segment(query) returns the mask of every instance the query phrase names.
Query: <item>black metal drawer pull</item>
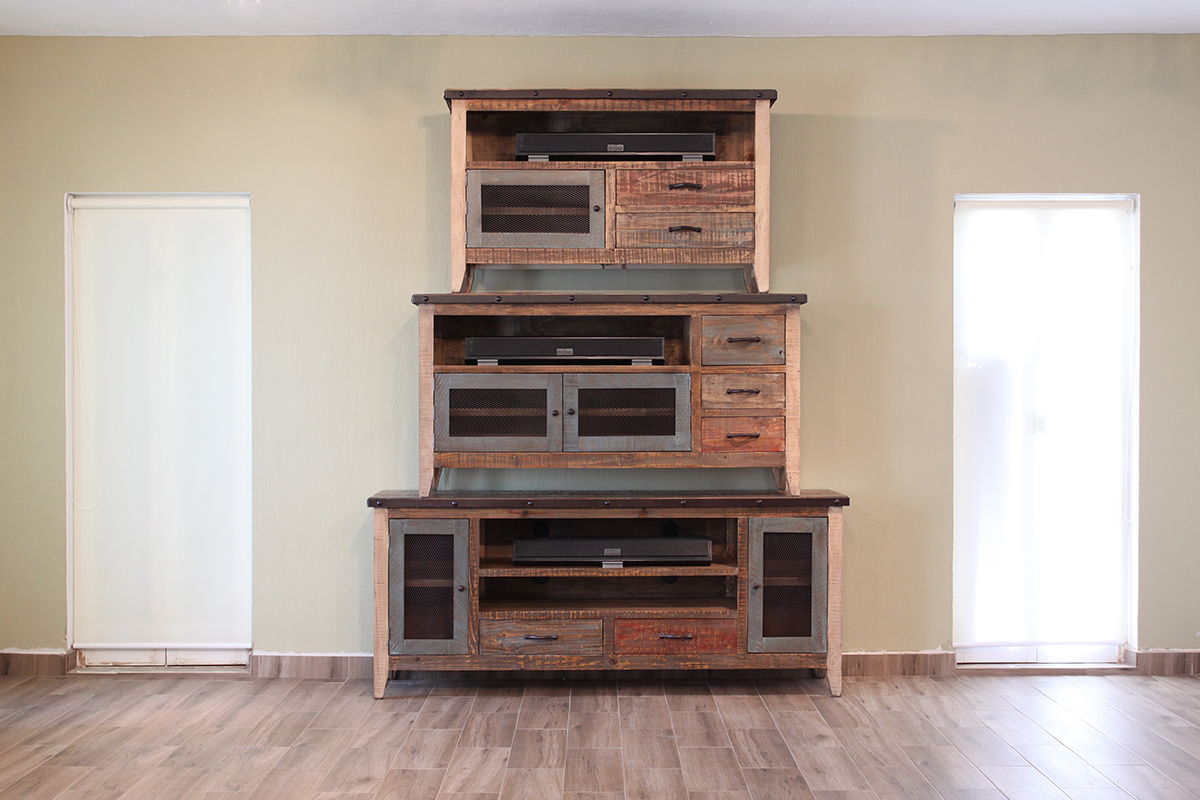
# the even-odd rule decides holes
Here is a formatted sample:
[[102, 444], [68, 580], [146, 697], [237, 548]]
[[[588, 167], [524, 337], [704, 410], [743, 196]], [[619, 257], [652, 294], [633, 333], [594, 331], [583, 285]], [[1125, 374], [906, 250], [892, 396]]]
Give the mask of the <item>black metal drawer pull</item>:
[[760, 394], [761, 390], [756, 388], [731, 388], [727, 390], [727, 394], [733, 395], [734, 394], [751, 394], [755, 395]]
[[694, 639], [694, 634], [689, 633], [681, 634], [659, 633], [657, 637], [661, 639], [678, 640], [690, 640]]
[[751, 433], [727, 433], [727, 438], [733, 439], [734, 438], [760, 438], [761, 434], [757, 432]]
[[761, 343], [762, 339], [761, 336], [748, 336], [746, 337], [727, 337], [727, 343], [741, 343], [745, 342], [752, 343]]
[[673, 183], [668, 186], [668, 190], [702, 190], [702, 184], [693, 182], [676, 182], [678, 183]]
[[537, 640], [535, 641], [547, 640], [551, 641], [559, 639], [559, 635], [550, 635], [526, 634], [523, 639], [530, 640]]
[[679, 225], [675, 226], [670, 226], [668, 229], [669, 232], [691, 232], [698, 233], [702, 232], [702, 228], [697, 226], [687, 225]]

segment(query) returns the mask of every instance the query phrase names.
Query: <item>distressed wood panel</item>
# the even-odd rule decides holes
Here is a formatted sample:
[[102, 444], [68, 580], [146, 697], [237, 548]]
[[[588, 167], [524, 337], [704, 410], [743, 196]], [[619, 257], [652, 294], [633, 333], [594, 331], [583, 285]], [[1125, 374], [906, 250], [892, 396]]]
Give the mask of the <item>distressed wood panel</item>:
[[755, 174], [753, 169], [692, 169], [678, 168], [674, 169], [632, 169], [616, 171], [616, 205], [662, 206], [681, 209], [717, 205], [753, 206], [755, 199]]
[[783, 452], [785, 448], [785, 418], [781, 416], [723, 416], [719, 417], [704, 417], [702, 421], [701, 448], [704, 453], [735, 452]]
[[614, 621], [614, 651], [618, 653], [635, 654], [730, 653], [737, 652], [737, 621], [733, 619], [673, 619], [657, 621], [618, 619]]
[[786, 359], [785, 332], [785, 317], [781, 314], [758, 315], [751, 317], [724, 314], [720, 315], [704, 315], [702, 323], [702, 364], [707, 365], [731, 365], [784, 364]]
[[567, 653], [589, 655], [602, 654], [602, 640], [603, 622], [599, 619], [550, 619], [546, 620], [484, 619], [480, 621], [480, 654], [552, 654]]
[[702, 375], [701, 404], [703, 409], [783, 409], [785, 404], [785, 376], [781, 373], [750, 373], [736, 374], [707, 374]]
[[589, 264], [603, 265], [626, 264], [727, 264], [732, 265], [753, 264], [754, 252], [753, 248], [707, 247], [676, 248], [672, 247], [618, 247], [611, 249], [565, 249], [467, 248], [466, 253], [466, 263], [473, 264]]
[[754, 213], [656, 212], [641, 213], [616, 213], [616, 243], [618, 247], [642, 248], [647, 247], [688, 248], [701, 247], [752, 247], [754, 243]]
[[581, 452], [562, 453], [525, 452], [435, 453], [434, 462], [436, 467], [483, 468], [620, 468], [637, 467], [660, 468], [697, 467], [778, 467], [784, 464], [784, 456], [779, 452], [744, 451], [740, 452], [677, 453], [661, 452]]

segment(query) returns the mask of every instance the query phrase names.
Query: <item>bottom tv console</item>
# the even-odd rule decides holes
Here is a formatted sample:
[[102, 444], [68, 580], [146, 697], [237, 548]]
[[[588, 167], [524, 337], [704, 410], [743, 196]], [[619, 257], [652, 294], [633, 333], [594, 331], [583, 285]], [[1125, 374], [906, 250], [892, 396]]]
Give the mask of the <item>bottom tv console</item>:
[[[827, 678], [832, 696], [841, 694], [842, 509], [850, 503], [847, 496], [822, 490], [791, 494], [436, 494], [424, 498], [408, 492], [379, 492], [367, 501], [375, 511], [375, 609], [374, 694], [383, 697], [391, 670], [568, 670], [813, 669]], [[708, 564], [575, 566], [513, 563], [514, 539], [568, 537], [676, 537], [709, 538], [713, 557]]]

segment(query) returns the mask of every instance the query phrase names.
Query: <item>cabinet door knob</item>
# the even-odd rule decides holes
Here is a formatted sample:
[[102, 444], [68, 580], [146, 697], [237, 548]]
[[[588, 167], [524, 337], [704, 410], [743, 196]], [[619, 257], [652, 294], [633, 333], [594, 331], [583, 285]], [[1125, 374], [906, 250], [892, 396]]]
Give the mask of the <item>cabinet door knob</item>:
[[458, 585], [457, 587], [456, 585], [456, 590], [460, 592], [464, 592], [466, 588], [465, 585]]
[[576, 414], [576, 410], [573, 408], [568, 408], [567, 410], [567, 414], [572, 416]]
[[552, 416], [556, 417], [560, 415], [560, 413], [558, 409], [553, 409], [551, 412], [551, 416]]
[[761, 584], [757, 583], [753, 583], [751, 586], [752, 591], [753, 590], [757, 590], [761, 588]]

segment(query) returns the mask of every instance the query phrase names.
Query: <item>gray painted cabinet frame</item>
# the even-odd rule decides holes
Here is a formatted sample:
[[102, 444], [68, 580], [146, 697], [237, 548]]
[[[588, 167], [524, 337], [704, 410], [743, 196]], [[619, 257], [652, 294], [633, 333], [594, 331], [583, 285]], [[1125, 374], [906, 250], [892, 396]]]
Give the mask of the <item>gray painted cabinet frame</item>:
[[[483, 452], [506, 451], [533, 452], [558, 451], [562, 449], [563, 431], [560, 409], [562, 404], [562, 376], [553, 374], [530, 374], [526, 375], [508, 374], [439, 374], [434, 377], [434, 449], [438, 452]], [[546, 436], [450, 436], [450, 392], [455, 389], [539, 389], [545, 391]]]
[[[389, 638], [388, 645], [390, 654], [466, 654], [468, 650], [468, 619], [470, 594], [466, 589], [469, 582], [468, 548], [469, 522], [465, 519], [394, 519], [389, 520], [388, 596]], [[405, 542], [407, 536], [437, 535], [453, 537], [453, 571], [451, 601], [453, 605], [453, 633], [450, 639], [406, 639], [404, 633], [405, 587], [404, 576]]]
[[[603, 248], [605, 244], [605, 170], [545, 170], [523, 169], [512, 170], [472, 169], [467, 171], [467, 228], [466, 245], [470, 248], [523, 248], [538, 249]], [[588, 187], [589, 200], [585, 210], [588, 217], [588, 233], [512, 232], [483, 232], [481, 192], [484, 185], [519, 186], [551, 186], [574, 185]]]
[[[828, 574], [828, 519], [823, 517], [798, 517], [794, 518], [750, 518], [749, 523], [749, 586], [747, 651], [752, 652], [817, 653], [827, 650]], [[764, 535], [768, 534], [812, 534], [812, 576], [796, 576], [797, 578], [811, 578], [811, 637], [768, 637], [763, 635], [764, 597]]]
[[[584, 373], [563, 375], [563, 451], [691, 451], [691, 376], [686, 374], [599, 374]], [[675, 435], [579, 436], [579, 389], [663, 388], [675, 389]]]

